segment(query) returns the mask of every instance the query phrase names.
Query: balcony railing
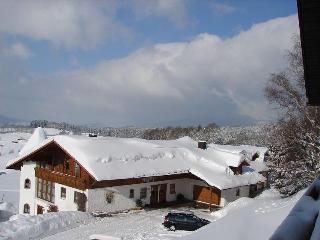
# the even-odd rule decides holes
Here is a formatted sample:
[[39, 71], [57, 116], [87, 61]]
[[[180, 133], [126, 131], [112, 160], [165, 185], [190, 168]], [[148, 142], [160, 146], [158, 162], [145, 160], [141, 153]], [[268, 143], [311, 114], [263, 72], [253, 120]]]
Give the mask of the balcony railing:
[[84, 190], [89, 187], [88, 186], [88, 185], [84, 179], [80, 179], [73, 176], [67, 175], [63, 173], [52, 171], [50, 170], [37, 167], [35, 169], [35, 176], [44, 180], [55, 182], [60, 184], [75, 188], [82, 190]]

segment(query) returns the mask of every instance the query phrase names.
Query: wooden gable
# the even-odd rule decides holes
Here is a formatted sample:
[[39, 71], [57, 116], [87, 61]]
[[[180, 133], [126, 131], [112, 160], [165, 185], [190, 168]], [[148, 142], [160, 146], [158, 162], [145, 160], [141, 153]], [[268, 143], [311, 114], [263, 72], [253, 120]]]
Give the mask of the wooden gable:
[[33, 152], [12, 165], [9, 167], [16, 169], [20, 169], [24, 161], [32, 161], [36, 163], [35, 176], [44, 180], [55, 182], [64, 185], [83, 190], [89, 188], [96, 181], [94, 177], [75, 159], [66, 151], [59, 145], [55, 141], [51, 141], [51, 142]]

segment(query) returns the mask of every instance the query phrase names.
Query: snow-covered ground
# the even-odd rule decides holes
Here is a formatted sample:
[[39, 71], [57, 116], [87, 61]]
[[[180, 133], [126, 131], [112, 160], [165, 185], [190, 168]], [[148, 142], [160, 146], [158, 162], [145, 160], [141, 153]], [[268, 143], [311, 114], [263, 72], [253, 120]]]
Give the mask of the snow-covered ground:
[[17, 211], [19, 198], [19, 171], [9, 170], [5, 170], [5, 165], [9, 159], [17, 157], [19, 151], [23, 146], [31, 134], [25, 133], [10, 133], [8, 134], [0, 134], [0, 239], [38, 239], [55, 240], [66, 239], [70, 240], [77, 239], [87, 239], [94, 234], [99, 234], [119, 237], [125, 240], [139, 240], [148, 239], [171, 240], [175, 239], [192, 240], [221, 239], [244, 239], [248, 240], [255, 239], [268, 239], [282, 221], [286, 216], [303, 193], [303, 191], [290, 198], [281, 199], [279, 195], [276, 191], [270, 190], [266, 191], [256, 199], [244, 198], [239, 199], [221, 210], [211, 214], [200, 210], [194, 210], [197, 215], [213, 222], [195, 232], [179, 231], [173, 232], [169, 231], [162, 226], [163, 219], [169, 209], [150, 210], [118, 214], [111, 217], [101, 218], [94, 218], [86, 213], [74, 212], [45, 214], [38, 216], [31, 216], [11, 215]]
[[0, 222], [7, 220], [7, 217], [4, 217], [4, 211], [13, 211], [15, 214], [18, 210], [19, 196], [19, 182], [20, 172], [18, 171], [5, 169], [6, 164], [9, 160], [17, 157], [20, 150], [24, 145], [31, 135], [32, 134], [26, 133], [8, 133], [4, 134], [0, 134], [0, 214]]
[[214, 235], [215, 239], [231, 240], [244, 239], [248, 240], [265, 239], [269, 239], [276, 229], [286, 217], [290, 211], [306, 190], [301, 191], [292, 197], [286, 198], [280, 198], [279, 193], [271, 189], [272, 190], [267, 190], [255, 199], [247, 198], [240, 198], [221, 210], [213, 213], [212, 216], [217, 218], [212, 223], [204, 227], [192, 234], [181, 239], [186, 240], [211, 240]]
[[268, 239], [293, 207], [304, 191], [302, 191], [293, 197], [282, 199], [276, 191], [272, 190], [268, 190], [256, 199], [244, 198], [239, 199], [221, 210], [211, 213], [200, 210], [192, 209], [197, 216], [210, 220], [212, 223], [194, 232], [182, 231], [169, 231], [162, 226], [163, 219], [170, 209], [166, 209], [134, 211], [128, 213], [116, 214], [111, 217], [99, 218], [95, 218], [85, 213], [73, 212], [40, 215], [36, 216], [26, 217], [13, 216], [11, 221], [0, 223], [0, 239], [17, 239], [22, 240], [30, 238], [34, 239], [57, 240], [65, 239], [72, 240], [87, 240], [94, 234], [117, 237], [124, 240], [173, 240], [177, 239], [186, 240], [200, 240], [213, 239], [234, 240]]
[[45, 236], [49, 234], [53, 234], [76, 226], [80, 226], [83, 224], [87, 224], [94, 221], [94, 217], [92, 217], [89, 213], [79, 212], [61, 212], [57, 213], [49, 213], [41, 215], [30, 216], [20, 215], [15, 215], [11, 217], [9, 221], [4, 222], [0, 223], [0, 239], [6, 240], [13, 239], [21, 240], [36, 239], [40, 239]]
[[[74, 239], [85, 240], [89, 239], [90, 236], [94, 234], [98, 234], [117, 237], [124, 240], [160, 240], [179, 239], [180, 237], [193, 233], [186, 231], [177, 231], [173, 232], [166, 229], [162, 224], [165, 215], [168, 213], [169, 209], [161, 209], [157, 210], [151, 210], [113, 215], [113, 217], [109, 217], [98, 219], [96, 221], [89, 224], [80, 226], [43, 239], [47, 240]], [[209, 220], [213, 219], [209, 212], [203, 212], [200, 210], [193, 209], [196, 215]]]

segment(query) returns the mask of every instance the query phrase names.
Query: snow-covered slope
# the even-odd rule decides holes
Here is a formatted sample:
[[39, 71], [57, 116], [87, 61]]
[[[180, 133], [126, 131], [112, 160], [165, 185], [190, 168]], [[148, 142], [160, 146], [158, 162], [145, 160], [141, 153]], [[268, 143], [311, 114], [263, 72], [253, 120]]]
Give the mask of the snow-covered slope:
[[248, 198], [241, 198], [231, 203], [226, 207], [219, 211], [213, 213], [213, 216], [217, 218], [214, 222], [200, 229], [194, 233], [183, 238], [180, 240], [209, 240], [213, 239], [234, 240], [258, 240], [256, 239], [266, 240], [270, 238], [273, 233], [288, 214], [293, 207], [306, 190], [301, 191], [293, 197], [281, 199], [278, 193], [273, 190], [267, 190], [260, 196], [254, 199]]

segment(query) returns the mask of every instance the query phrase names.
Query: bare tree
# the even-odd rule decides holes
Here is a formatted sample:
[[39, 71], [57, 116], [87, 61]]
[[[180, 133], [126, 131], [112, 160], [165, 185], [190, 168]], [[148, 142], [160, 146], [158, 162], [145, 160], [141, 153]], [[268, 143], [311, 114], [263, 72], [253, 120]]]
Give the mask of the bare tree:
[[269, 102], [278, 109], [279, 115], [279, 123], [278, 127], [273, 133], [274, 140], [271, 148], [273, 155], [273, 160], [270, 165], [273, 172], [274, 185], [286, 196], [293, 194], [309, 185], [319, 174], [320, 146], [319, 138], [320, 134], [320, 116], [319, 107], [312, 106], [308, 106], [305, 91], [303, 66], [301, 50], [299, 38], [295, 35], [293, 48], [289, 51], [287, 56], [288, 62], [288, 67], [282, 71], [272, 74], [265, 88], [265, 95]]

